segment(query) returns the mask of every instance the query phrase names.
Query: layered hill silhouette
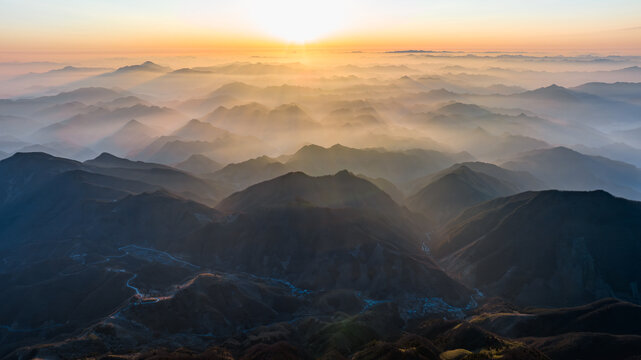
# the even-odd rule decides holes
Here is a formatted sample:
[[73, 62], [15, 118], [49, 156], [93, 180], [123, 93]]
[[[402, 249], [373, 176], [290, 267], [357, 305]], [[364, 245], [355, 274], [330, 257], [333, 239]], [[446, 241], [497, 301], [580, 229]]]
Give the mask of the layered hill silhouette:
[[134, 119], [132, 119], [115, 132], [103, 138], [92, 147], [97, 150], [123, 156], [140, 149], [152, 142], [159, 133], [159, 131], [140, 122]]
[[222, 168], [224, 166], [219, 163], [203, 155], [199, 154], [194, 154], [185, 160], [179, 163], [174, 165], [177, 169], [182, 170], [196, 174], [201, 174], [212, 173]]
[[138, 161], [132, 161], [114, 156], [109, 154], [103, 154], [98, 157], [84, 163], [90, 167], [90, 171], [105, 175], [113, 176], [125, 179], [143, 182], [158, 186], [187, 198], [206, 204], [213, 205], [230, 192], [228, 188], [218, 183], [206, 180], [168, 166]]
[[596, 95], [567, 88], [555, 84], [518, 94], [499, 97], [495, 96], [479, 101], [482, 103], [494, 106], [525, 108], [550, 117], [558, 118], [575, 123], [589, 124], [598, 127], [606, 128], [612, 125], [629, 125], [635, 123], [635, 119], [641, 110], [641, 106], [616, 99], [607, 98]]
[[109, 88], [117, 87], [126, 88], [132, 88], [150, 81], [171, 71], [172, 69], [155, 63], [151, 61], [146, 61], [140, 64], [123, 66], [115, 70], [94, 76], [74, 82], [72, 85], [77, 87], [86, 86], [97, 86]]
[[422, 213], [437, 227], [443, 225], [467, 208], [492, 199], [515, 194], [520, 192], [545, 188], [544, 183], [527, 172], [521, 171], [511, 171], [492, 164], [479, 162], [465, 162], [467, 163], [456, 164], [446, 169], [431, 175], [414, 180], [408, 188], [415, 193], [406, 199], [407, 206], [414, 211]]
[[328, 148], [315, 145], [304, 146], [294, 154], [285, 159], [285, 164], [293, 169], [299, 170], [311, 175], [322, 175], [335, 173], [343, 169], [373, 177], [381, 177], [397, 184], [401, 184], [417, 178], [446, 168], [457, 162], [471, 160], [471, 156], [465, 153], [453, 154], [448, 154], [436, 151], [430, 151], [417, 149], [401, 151], [387, 151], [383, 149], [355, 149], [338, 144]]
[[98, 107], [86, 113], [80, 113], [68, 119], [49, 125], [38, 130], [34, 136], [39, 139], [49, 140], [50, 139], [65, 140], [69, 141], [73, 139], [81, 144], [91, 144], [116, 131], [127, 124], [131, 119], [143, 120], [149, 124], [158, 127], [166, 127], [177, 121], [181, 121], [185, 116], [170, 108], [137, 104], [130, 107], [113, 109], [109, 109]]
[[462, 167], [465, 167], [474, 172], [484, 174], [499, 180], [507, 184], [517, 192], [521, 192], [531, 190], [538, 190], [546, 187], [545, 183], [541, 180], [537, 178], [527, 171], [513, 171], [490, 163], [478, 162], [462, 162], [464, 163], [455, 164], [448, 168], [438, 172], [413, 180], [408, 187], [410, 192], [414, 193], [441, 177]]
[[615, 195], [637, 200], [641, 200], [641, 170], [633, 165], [598, 156], [585, 155], [565, 147], [557, 147], [552, 149], [536, 150], [522, 154], [502, 165], [507, 169], [519, 171], [527, 171], [542, 181], [550, 188], [565, 190], [595, 190], [600, 189], [608, 191]]
[[236, 106], [229, 109], [224, 107], [220, 107], [210, 114], [206, 115], [204, 120], [222, 128], [235, 132], [243, 134], [251, 134], [260, 138], [268, 137], [296, 131], [308, 131], [318, 128], [319, 124], [317, 123], [296, 104], [286, 104], [270, 109], [258, 103], [252, 103], [246, 105]]
[[233, 185], [238, 190], [242, 190], [250, 186], [285, 174], [291, 171], [289, 167], [275, 159], [266, 156], [262, 156], [257, 158], [252, 159], [242, 162], [229, 164], [206, 177], [225, 182]]
[[[444, 134], [448, 142], [455, 142], [481, 156], [489, 156], [492, 160], [525, 151], [549, 147], [548, 143], [561, 144], [569, 144], [586, 141], [597, 143], [604, 143], [608, 141], [607, 137], [596, 130], [579, 123], [560, 124], [547, 118], [536, 115], [525, 110], [506, 110], [501, 108], [504, 104], [494, 104], [484, 107], [475, 104], [459, 102], [454, 102], [438, 107], [432, 111], [415, 113], [407, 117], [407, 121], [413, 126]], [[493, 141], [488, 140], [493, 137]]]
[[581, 92], [599, 96], [606, 98], [611, 98], [623, 100], [639, 100], [639, 94], [641, 90], [641, 83], [627, 82], [606, 83], [602, 82], [590, 82], [571, 89]]
[[62, 104], [76, 102], [89, 105], [102, 101], [111, 101], [123, 95], [123, 93], [110, 89], [99, 87], [82, 87], [71, 91], [63, 92], [54, 95], [42, 96], [33, 98], [11, 99], [4, 99], [0, 100], [0, 107], [2, 115], [29, 116], [47, 107], [58, 104]]
[[215, 127], [210, 124], [200, 122], [197, 120], [193, 120], [177, 131], [177, 135], [169, 135], [159, 137], [145, 147], [130, 154], [130, 156], [140, 160], [170, 164], [175, 164], [186, 160], [192, 155], [198, 154], [207, 156], [217, 161], [226, 163], [236, 162], [262, 154], [269, 146], [255, 137], [235, 134]]
[[186, 124], [172, 133], [172, 135], [186, 140], [205, 141], [211, 141], [222, 137], [229, 136], [229, 132], [219, 128], [217, 128], [208, 123], [202, 122], [193, 118]]

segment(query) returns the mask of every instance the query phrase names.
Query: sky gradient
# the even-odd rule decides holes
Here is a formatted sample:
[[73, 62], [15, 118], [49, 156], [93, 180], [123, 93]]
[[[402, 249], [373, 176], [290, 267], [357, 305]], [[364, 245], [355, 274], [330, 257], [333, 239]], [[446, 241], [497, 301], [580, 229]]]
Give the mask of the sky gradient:
[[294, 44], [320, 48], [381, 49], [498, 50], [613, 53], [637, 54], [641, 52], [641, 0], [586, 1], [568, 0], [557, 1], [543, 0], [529, 2], [502, 0], [475, 1], [471, 0], [430, 1], [407, 0], [387, 1], [376, 0], [301, 2], [289, 0], [258, 1], [242, 0], [185, 0], [181, 1], [155, 0], [0, 0], [0, 51], [5, 54], [38, 52], [84, 53], [101, 52], [114, 53], [149, 52], [182, 53], [281, 47]]

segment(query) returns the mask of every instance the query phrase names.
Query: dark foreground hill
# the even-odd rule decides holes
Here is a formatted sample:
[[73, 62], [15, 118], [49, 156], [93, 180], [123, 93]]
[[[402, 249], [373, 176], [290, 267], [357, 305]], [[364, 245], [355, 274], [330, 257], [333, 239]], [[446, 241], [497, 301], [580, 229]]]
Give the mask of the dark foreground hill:
[[[181, 185], [207, 186], [207, 181], [164, 165], [136, 162], [105, 155], [85, 164], [42, 154], [19, 154], [0, 162], [0, 296], [0, 357], [11, 359], [75, 359], [79, 358], [184, 359], [527, 359], [604, 358], [625, 359], [639, 349], [638, 306], [612, 299], [574, 308], [532, 309], [490, 299], [447, 275], [431, 257], [423, 227], [415, 216], [370, 182], [345, 171], [319, 178], [292, 172], [226, 197], [217, 209], [188, 199], [163, 177], [155, 179], [152, 171], [171, 172]], [[507, 274], [506, 286], [471, 283], [487, 293], [520, 303], [538, 302], [542, 297], [569, 302], [611, 295], [637, 301], [633, 278], [638, 278], [638, 203], [612, 197], [605, 193], [533, 192], [492, 200], [467, 210], [446, 228], [447, 241], [430, 246], [449, 268], [454, 257], [483, 274]], [[554, 288], [538, 287], [533, 295], [527, 290], [546, 281]], [[499, 257], [477, 257], [496, 250]]]
[[496, 334], [521, 341], [540, 350], [553, 359], [604, 359], [608, 358], [627, 359], [636, 359], [641, 351], [641, 334], [637, 325], [641, 318], [641, 306], [610, 298], [577, 307], [550, 309], [546, 308], [507, 309], [493, 306], [486, 306], [479, 309], [477, 314], [468, 319], [470, 323]]
[[[296, 172], [238, 193], [223, 202], [228, 215], [166, 191], [142, 177], [132, 181], [133, 176], [150, 170], [177, 171], [167, 167], [134, 162], [105, 155], [84, 165], [42, 154], [23, 154], [0, 162], [0, 167], [20, 169], [11, 173], [3, 172], [3, 192], [8, 200], [0, 208], [0, 247], [4, 256], [0, 271], [4, 305], [2, 317], [9, 319], [0, 330], [3, 354], [19, 346], [43, 342], [62, 341], [98, 324], [122, 328], [119, 333], [145, 337], [163, 333], [161, 343], [168, 344], [178, 336], [188, 336], [184, 343], [195, 345], [198, 334], [209, 333], [227, 337], [243, 333], [243, 329], [310, 316], [330, 317], [341, 311], [354, 315], [380, 303], [394, 303], [393, 310], [384, 313], [405, 320], [430, 314], [457, 316], [475, 305], [471, 291], [446, 275], [421, 248], [423, 237], [406, 214], [390, 197], [369, 182], [344, 171], [334, 176], [315, 178]], [[69, 358], [102, 350], [81, 346]], [[118, 346], [137, 348], [121, 338]], [[216, 304], [214, 294], [221, 294], [220, 302]], [[149, 330], [142, 331], [137, 324], [144, 324]], [[271, 196], [290, 193], [295, 197]], [[225, 279], [213, 284], [210, 279]]]
[[576, 305], [605, 297], [617, 297], [639, 303], [638, 280], [641, 276], [641, 265], [638, 261], [641, 251], [641, 203], [615, 197], [603, 191], [580, 192], [544, 191], [524, 193], [487, 202], [466, 211], [448, 225], [434, 245], [432, 250], [448, 271], [470, 286], [479, 288], [491, 294], [497, 294], [517, 303], [529, 305], [563, 306]]

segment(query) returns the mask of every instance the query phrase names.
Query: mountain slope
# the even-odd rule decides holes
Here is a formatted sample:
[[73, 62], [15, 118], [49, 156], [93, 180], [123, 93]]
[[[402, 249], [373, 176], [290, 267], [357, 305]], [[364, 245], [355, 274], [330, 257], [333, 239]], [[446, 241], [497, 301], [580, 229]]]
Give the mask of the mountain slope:
[[[423, 234], [406, 211], [401, 208], [385, 193], [373, 184], [346, 171], [329, 176], [311, 177], [301, 172], [289, 173], [278, 178], [254, 185], [223, 200], [216, 208], [226, 213], [236, 213], [234, 220], [227, 225], [213, 224], [203, 229], [197, 237], [184, 241], [191, 244], [201, 243], [204, 248], [197, 258], [204, 262], [215, 253], [216, 262], [227, 268], [241, 269], [258, 274], [269, 274], [287, 279], [297, 286], [312, 288], [355, 288], [377, 296], [406, 296], [418, 292], [430, 293], [441, 287], [447, 301], [466, 301], [459, 297], [461, 289], [454, 286], [439, 272], [438, 268], [421, 249]], [[321, 274], [315, 270], [320, 267], [327, 269]], [[402, 282], [406, 288], [402, 291], [397, 282]]]
[[481, 172], [472, 171], [469, 167], [463, 165], [436, 176], [433, 181], [412, 196], [407, 199], [407, 205], [410, 209], [424, 214], [436, 224], [444, 224], [466, 208], [491, 199], [512, 194], [518, 192], [517, 187]]
[[172, 133], [171, 136], [176, 136], [186, 140], [207, 141], [211, 141], [230, 134], [228, 131], [215, 127], [209, 123], [203, 122], [193, 119], [186, 124]]
[[214, 172], [222, 168], [223, 165], [203, 155], [199, 154], [194, 154], [185, 160], [173, 166], [176, 167], [175, 168], [195, 174], [205, 174]]
[[235, 106], [229, 109], [224, 107], [220, 107], [213, 112], [207, 115], [204, 120], [222, 128], [227, 129], [234, 132], [253, 135], [261, 138], [267, 136], [274, 135], [274, 132], [279, 131], [287, 132], [294, 131], [306, 131], [312, 129], [317, 128], [318, 124], [296, 104], [284, 104], [274, 108], [270, 109], [258, 103], [251, 103], [243, 105]]
[[636, 283], [641, 273], [641, 266], [636, 259], [641, 255], [641, 244], [638, 240], [641, 235], [641, 203], [614, 197], [604, 191], [581, 192], [543, 191], [524, 193], [487, 202], [466, 211], [450, 223], [433, 244], [433, 252], [450, 272], [470, 286], [477, 287], [490, 294], [502, 296], [517, 303], [527, 305], [562, 306], [575, 305], [610, 296], [641, 303]]
[[286, 165], [274, 159], [263, 156], [242, 162], [229, 164], [223, 168], [206, 177], [229, 184], [238, 190], [242, 190], [249, 186], [283, 175], [291, 171]]
[[152, 142], [154, 137], [158, 135], [158, 131], [136, 120], [131, 120], [128, 122], [115, 132], [108, 136], [103, 138], [91, 147], [98, 151], [113, 153], [119, 155], [125, 155], [131, 152], [142, 148]]
[[149, 163], [140, 161], [134, 161], [124, 158], [118, 157], [106, 152], [104, 152], [95, 158], [86, 161], [82, 163], [93, 167], [104, 168], [114, 168], [139, 169], [147, 169], [162, 168], [169, 169], [170, 167], [165, 165], [153, 163]]
[[310, 206], [290, 206], [278, 208], [261, 208], [233, 217], [229, 223], [213, 223], [175, 245], [175, 249], [185, 248], [192, 249], [190, 261], [224, 269], [245, 272], [289, 281], [297, 288], [315, 291], [344, 289], [350, 291], [361, 291], [363, 295], [380, 300], [397, 299], [407, 311], [414, 305], [422, 312], [428, 310], [420, 305], [425, 297], [439, 297], [449, 304], [464, 308], [470, 299], [468, 291], [445, 275], [420, 248], [421, 233], [409, 226], [407, 222], [395, 222], [377, 213], [351, 208], [322, 208]]
[[418, 149], [402, 151], [389, 151], [382, 149], [358, 149], [346, 147], [338, 144], [328, 148], [315, 145], [309, 145], [302, 148], [286, 160], [285, 164], [293, 169], [299, 170], [314, 176], [332, 174], [344, 169], [373, 178], [382, 177], [396, 184], [400, 184], [443, 169], [457, 162], [471, 160], [471, 156], [465, 153], [453, 154], [447, 154], [436, 151]]
[[641, 83], [622, 82], [612, 83], [590, 82], [571, 89], [578, 91], [607, 98], [611, 98], [623, 100], [635, 100], [637, 101], [641, 100]]
[[94, 143], [106, 136], [110, 135], [117, 131], [133, 119], [137, 119], [153, 126], [172, 128], [175, 123], [183, 120], [185, 116], [170, 108], [137, 104], [130, 107], [112, 109], [108, 109], [99, 107], [85, 113], [81, 113], [63, 121], [44, 127], [37, 131], [34, 135], [37, 139], [50, 140], [52, 139], [73, 141], [82, 145], [86, 145]]
[[342, 171], [332, 176], [311, 177], [301, 172], [293, 172], [265, 182], [254, 185], [243, 191], [233, 194], [216, 206], [219, 210], [227, 212], [250, 212], [260, 208], [277, 207], [285, 207], [298, 204], [308, 204], [313, 206], [335, 208], [344, 208], [349, 207], [353, 208], [380, 209], [386, 211], [397, 208], [395, 202], [386, 194], [373, 184], [346, 171]]
[[81, 169], [82, 163], [72, 160], [59, 158], [43, 153], [16, 153], [16, 154], [4, 160], [0, 161], [0, 206], [1, 206], [19, 197], [34, 190], [57, 175], [70, 170]]
[[438, 178], [461, 167], [465, 167], [475, 172], [484, 174], [500, 180], [509, 185], [519, 192], [531, 190], [537, 190], [544, 189], [546, 186], [542, 181], [525, 171], [514, 171], [503, 168], [493, 164], [481, 162], [463, 162], [452, 166], [436, 173], [417, 179], [409, 183], [407, 187], [410, 193], [415, 193]]
[[230, 192], [229, 190], [219, 184], [199, 178], [195, 176], [168, 166], [138, 161], [133, 161], [121, 158], [108, 154], [103, 154], [95, 159], [85, 162], [89, 171], [100, 174], [131, 180], [138, 181], [161, 187], [183, 197], [209, 205], [214, 205]]
[[508, 96], [501, 102], [506, 105], [511, 103], [513, 107], [525, 108], [554, 118], [558, 118], [573, 122], [591, 125], [597, 128], [607, 128], [613, 125], [617, 126], [634, 124], [641, 113], [641, 106], [569, 89], [556, 85], [552, 85], [547, 87]]
[[[208, 130], [207, 140], [193, 140], [177, 136], [163, 136], [155, 140], [150, 144], [141, 150], [134, 153], [133, 157], [147, 161], [158, 162], [166, 164], [175, 164], [184, 160], [195, 154], [200, 154], [224, 163], [238, 162], [250, 158], [272, 151], [270, 147], [255, 137], [237, 135], [211, 126]], [[196, 134], [196, 138], [202, 137]]]
[[76, 102], [82, 103], [86, 105], [90, 105], [100, 101], [110, 101], [122, 96], [121, 92], [101, 87], [82, 87], [71, 91], [58, 93], [57, 95], [43, 96], [34, 98], [14, 99], [0, 99], [0, 112], [4, 115], [29, 116], [47, 107], [58, 104], [62, 104]]

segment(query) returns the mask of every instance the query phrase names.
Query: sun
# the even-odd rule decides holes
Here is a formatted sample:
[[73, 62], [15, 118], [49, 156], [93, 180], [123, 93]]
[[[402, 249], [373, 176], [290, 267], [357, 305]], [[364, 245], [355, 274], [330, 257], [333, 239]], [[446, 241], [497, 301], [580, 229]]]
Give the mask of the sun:
[[270, 1], [261, 1], [256, 4], [252, 4], [251, 12], [254, 23], [261, 32], [284, 41], [301, 44], [317, 40], [329, 35], [341, 29], [345, 25], [347, 10], [345, 4], [335, 0], [317, 1], [291, 0], [274, 0]]

